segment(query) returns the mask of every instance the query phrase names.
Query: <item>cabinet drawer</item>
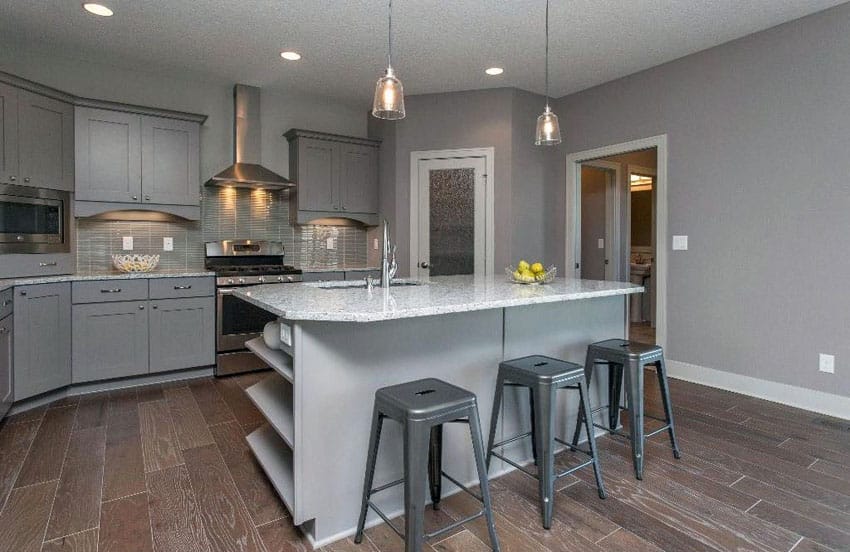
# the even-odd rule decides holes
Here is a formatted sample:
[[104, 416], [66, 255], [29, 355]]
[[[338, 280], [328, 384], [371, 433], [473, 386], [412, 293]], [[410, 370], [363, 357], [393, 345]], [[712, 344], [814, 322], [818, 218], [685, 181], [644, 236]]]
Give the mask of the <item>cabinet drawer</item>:
[[162, 278], [150, 280], [150, 299], [165, 299], [191, 297], [200, 297], [213, 296], [215, 292], [214, 278], [210, 277], [188, 277], [184, 278]]
[[0, 265], [0, 278], [36, 277], [69, 274], [75, 272], [75, 255], [71, 253], [54, 253], [50, 254], [3, 254], [3, 261]]
[[124, 301], [143, 301], [148, 299], [148, 279], [116, 279], [112, 280], [80, 281], [72, 283], [72, 302], [76, 304]]
[[4, 318], [13, 312], [13, 288], [8, 288], [0, 293], [0, 319]]

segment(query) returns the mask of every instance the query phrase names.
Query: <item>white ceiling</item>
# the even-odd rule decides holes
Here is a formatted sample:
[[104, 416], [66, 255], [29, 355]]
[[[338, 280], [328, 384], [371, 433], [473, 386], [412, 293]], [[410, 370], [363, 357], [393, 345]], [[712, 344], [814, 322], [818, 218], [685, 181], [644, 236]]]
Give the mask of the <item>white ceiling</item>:
[[[81, 0], [0, 0], [0, 39], [46, 53], [136, 67], [144, 71], [240, 82], [281, 90], [317, 94], [349, 103], [369, 105], [375, 81], [385, 66], [386, 38], [386, 0], [101, 0], [115, 11], [114, 17], [100, 19], [81, 10]], [[551, 10], [551, 95], [557, 97], [606, 82], [838, 4], [846, 0], [553, 0]], [[409, 94], [510, 86], [543, 93], [543, 46], [544, 0], [394, 0], [395, 67]], [[285, 48], [304, 54], [301, 62], [283, 62], [278, 55]], [[487, 77], [482, 70], [493, 65], [505, 67], [504, 75]]]

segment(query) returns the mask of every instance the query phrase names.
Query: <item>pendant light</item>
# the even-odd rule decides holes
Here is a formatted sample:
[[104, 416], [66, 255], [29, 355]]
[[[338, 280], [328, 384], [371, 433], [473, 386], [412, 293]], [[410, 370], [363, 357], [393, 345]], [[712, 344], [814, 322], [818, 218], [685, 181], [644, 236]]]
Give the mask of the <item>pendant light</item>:
[[388, 39], [387, 68], [385, 74], [377, 80], [373, 104], [372, 114], [375, 118], [390, 120], [397, 120], [405, 117], [404, 99], [402, 82], [396, 77], [391, 63], [392, 47], [392, 0], [388, 0]]
[[546, 36], [545, 45], [545, 86], [546, 104], [543, 113], [538, 117], [537, 121], [535, 139], [535, 145], [544, 145], [549, 146], [561, 144], [561, 136], [558, 119], [557, 115], [552, 112], [549, 103], [549, 0], [546, 0], [546, 6], [545, 29]]

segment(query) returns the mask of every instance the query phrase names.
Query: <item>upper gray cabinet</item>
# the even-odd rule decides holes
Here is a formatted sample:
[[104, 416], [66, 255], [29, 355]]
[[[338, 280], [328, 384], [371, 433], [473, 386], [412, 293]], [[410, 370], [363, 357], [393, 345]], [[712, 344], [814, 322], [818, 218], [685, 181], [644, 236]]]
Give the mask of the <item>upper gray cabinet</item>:
[[0, 182], [44, 188], [72, 191], [74, 180], [74, 153], [73, 106], [69, 103], [35, 93], [0, 82]]
[[293, 129], [284, 134], [290, 143], [290, 177], [296, 181], [296, 189], [291, 192], [292, 217], [299, 225], [323, 218], [346, 218], [356, 220], [368, 225], [378, 224], [378, 163], [379, 141], [301, 130]]
[[[79, 106], [76, 110], [76, 133], [77, 155], [76, 193], [78, 215], [94, 214], [92, 210], [143, 209], [161, 210], [189, 218], [198, 218], [200, 199], [200, 166], [199, 122]], [[100, 206], [88, 204], [84, 202], [98, 202]]]

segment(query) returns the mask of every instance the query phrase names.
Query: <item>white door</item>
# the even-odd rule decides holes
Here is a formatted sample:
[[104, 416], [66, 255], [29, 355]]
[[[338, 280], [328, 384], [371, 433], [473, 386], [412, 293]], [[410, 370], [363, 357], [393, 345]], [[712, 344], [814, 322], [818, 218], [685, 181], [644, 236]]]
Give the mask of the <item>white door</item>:
[[493, 211], [488, 207], [487, 156], [469, 156], [471, 157], [421, 158], [417, 160], [416, 177], [412, 192], [412, 221], [414, 225], [411, 234], [412, 265], [410, 274], [420, 277], [469, 274], [482, 275], [487, 273], [488, 259], [492, 255], [487, 246], [488, 213]]

